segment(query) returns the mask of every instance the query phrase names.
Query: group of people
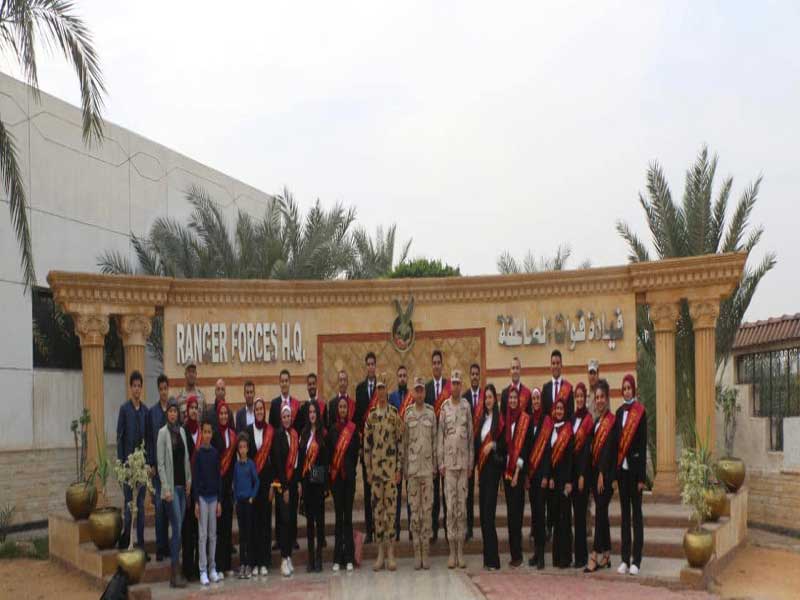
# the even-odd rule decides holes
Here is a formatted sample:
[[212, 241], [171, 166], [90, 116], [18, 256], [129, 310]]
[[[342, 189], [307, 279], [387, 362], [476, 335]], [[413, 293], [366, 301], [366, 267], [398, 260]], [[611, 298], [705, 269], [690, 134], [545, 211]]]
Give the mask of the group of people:
[[[172, 398], [165, 374], [158, 377], [159, 401], [148, 409], [142, 401], [142, 375], [135, 371], [129, 376], [130, 398], [119, 410], [116, 448], [121, 461], [143, 443], [153, 479], [157, 560], [170, 556], [172, 586], [184, 587], [188, 578], [207, 585], [232, 575], [232, 518], [236, 514], [239, 534], [239, 577], [266, 576], [272, 565], [272, 550], [280, 550], [282, 576], [292, 576], [292, 552], [297, 549], [297, 513], [307, 517], [307, 571], [321, 571], [325, 534], [325, 498], [332, 494], [335, 517], [333, 571], [352, 570], [356, 561], [352, 516], [359, 462], [364, 492], [365, 544], [378, 544], [374, 570], [397, 569], [394, 544], [399, 540], [402, 490], [405, 483], [409, 538], [413, 543], [415, 569], [429, 569], [429, 546], [438, 540], [440, 517], [449, 549], [448, 568], [465, 567], [464, 546], [473, 536], [474, 485], [477, 479], [484, 568], [491, 570], [501, 568], [495, 519], [501, 480], [507, 508], [511, 568], [522, 565], [522, 533], [526, 492], [530, 506], [533, 552], [528, 565], [544, 568], [546, 541], [552, 539], [552, 563], [559, 568], [577, 567], [589, 572], [611, 567], [609, 505], [616, 488], [620, 494], [622, 557], [619, 573], [639, 573], [643, 543], [642, 494], [645, 482], [647, 416], [636, 396], [635, 378], [626, 374], [622, 386], [623, 403], [614, 415], [610, 410], [610, 389], [595, 360], [588, 365], [589, 384], [572, 385], [562, 377], [562, 356], [557, 349], [551, 355], [552, 380], [533, 390], [522, 384], [520, 359], [511, 360], [511, 382], [499, 392], [492, 383], [481, 387], [480, 365], [470, 365], [468, 383], [457, 368], [444, 377], [442, 352], [436, 349], [431, 356], [432, 378], [415, 377], [411, 386], [406, 367], [397, 368], [398, 389], [389, 394], [386, 374], [377, 372], [377, 357], [370, 351], [365, 358], [366, 376], [350, 398], [348, 373], [338, 372], [338, 393], [326, 402], [317, 397], [317, 376], [306, 376], [308, 399], [303, 403], [290, 394], [291, 376], [286, 369], [279, 374], [280, 395], [266, 403], [249, 380], [244, 385], [244, 406], [234, 413], [227, 403], [225, 381], [216, 381], [214, 403], [208, 402], [197, 385], [196, 365], [186, 366], [184, 390]], [[587, 540], [587, 515], [590, 495], [595, 505], [594, 541], [590, 555]], [[125, 490], [126, 508], [121, 546], [128, 545], [131, 491]], [[144, 519], [137, 520], [137, 544], [143, 548]], [[143, 515], [144, 491], [135, 501]], [[274, 505], [276, 543], [272, 546]]]

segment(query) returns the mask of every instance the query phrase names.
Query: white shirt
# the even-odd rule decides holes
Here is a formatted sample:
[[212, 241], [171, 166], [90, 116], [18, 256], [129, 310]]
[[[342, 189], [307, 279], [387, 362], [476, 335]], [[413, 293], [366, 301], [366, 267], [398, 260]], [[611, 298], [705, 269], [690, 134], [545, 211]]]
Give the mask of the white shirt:
[[554, 426], [553, 433], [552, 431], [550, 443], [552, 448], [554, 446], [558, 437], [559, 432], [560, 428], [564, 425], [564, 421], [560, 423], [556, 423]]
[[479, 389], [472, 389], [470, 390], [472, 397], [472, 402], [473, 410], [476, 410], [478, 406], [479, 402]]
[[246, 413], [245, 411], [246, 417], [246, 425], [248, 426], [254, 424], [255, 420], [254, 409], [250, 409], [246, 407], [245, 406]]
[[582, 417], [576, 417], [574, 421], [573, 428], [573, 432], [576, 433], [579, 429], [582, 421]]
[[198, 427], [198, 430], [193, 434], [191, 434], [192, 439], [195, 446], [196, 447], [197, 446], [197, 442], [199, 438], [200, 433], [200, 429]]
[[[291, 435], [289, 430], [285, 430], [284, 429], [287, 440], [289, 447], [291, 446]], [[295, 460], [294, 468], [295, 467], [296, 468], [298, 464], [298, 458], [296, 455]], [[299, 452], [298, 455], [299, 457]]]
[[230, 435], [226, 433], [226, 435], [224, 435], [224, 437], [226, 449], [230, 447]]
[[[629, 411], [624, 409], [622, 419], [622, 427], [624, 428], [628, 415]], [[627, 456], [623, 460], [622, 467], [624, 471], [629, 469], [628, 465]], [[624, 401], [624, 404], [629, 406], [634, 402], [633, 398], [629, 401]]]
[[257, 450], [260, 450], [263, 442], [263, 429], [259, 429], [259, 428], [254, 426], [254, 442]]
[[310, 446], [314, 440], [314, 432], [312, 431], [309, 437], [309, 439], [307, 443], [306, 451], [308, 452], [308, 450], [310, 447]]
[[290, 406], [290, 396], [285, 396], [287, 397], [281, 396], [281, 407], [286, 406]]
[[[523, 458], [519, 457], [518, 456], [516, 463], [517, 467], [521, 468], [524, 464]], [[511, 424], [511, 436], [512, 440], [513, 440], [517, 422], [515, 422]]]
[[481, 439], [482, 443], [485, 440], [486, 436], [490, 434], [492, 425], [493, 418], [493, 414], [489, 413], [485, 419], [481, 429]]
[[434, 379], [434, 383], [435, 393], [436, 398], [434, 399], [438, 399], [440, 392], [441, 394], [442, 388], [442, 378], [437, 379]]

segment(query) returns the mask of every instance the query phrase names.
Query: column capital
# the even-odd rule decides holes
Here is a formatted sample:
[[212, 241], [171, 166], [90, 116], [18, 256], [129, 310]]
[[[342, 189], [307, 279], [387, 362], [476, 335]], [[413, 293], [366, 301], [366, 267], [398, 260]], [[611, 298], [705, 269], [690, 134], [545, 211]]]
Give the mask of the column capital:
[[649, 317], [653, 324], [655, 332], [674, 332], [676, 328], [676, 324], [680, 313], [678, 302], [657, 302], [649, 305], [648, 311]]
[[126, 314], [118, 317], [118, 324], [121, 336], [123, 342], [123, 346], [144, 346], [152, 330], [152, 324], [151, 317], [143, 314]]
[[720, 310], [719, 299], [715, 298], [711, 299], [689, 300], [689, 309], [693, 324], [694, 329], [712, 329], [716, 327], [717, 320]]
[[96, 313], [80, 313], [73, 315], [75, 325], [75, 329], [80, 341], [81, 347], [96, 346], [103, 346], [105, 337], [109, 331], [109, 326], [108, 315], [98, 312]]

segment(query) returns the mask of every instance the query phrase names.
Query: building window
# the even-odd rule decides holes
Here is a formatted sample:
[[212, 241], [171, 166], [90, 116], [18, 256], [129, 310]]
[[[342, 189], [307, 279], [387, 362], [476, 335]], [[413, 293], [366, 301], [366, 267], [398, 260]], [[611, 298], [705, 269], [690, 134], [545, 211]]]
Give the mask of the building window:
[[[44, 368], [70, 370], [80, 370], [82, 366], [80, 344], [78, 337], [75, 333], [73, 319], [67, 314], [62, 312], [55, 303], [51, 291], [47, 288], [32, 288], [33, 368]], [[120, 336], [117, 333], [115, 319], [110, 319], [109, 334], [105, 337], [104, 360], [104, 370], [114, 372], [124, 372], [124, 353]]]

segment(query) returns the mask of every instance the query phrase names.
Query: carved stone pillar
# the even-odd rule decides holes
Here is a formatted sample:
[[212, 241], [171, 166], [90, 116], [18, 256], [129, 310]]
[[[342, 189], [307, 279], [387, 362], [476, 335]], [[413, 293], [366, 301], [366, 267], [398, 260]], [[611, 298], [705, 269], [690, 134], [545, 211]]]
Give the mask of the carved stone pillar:
[[649, 310], [650, 321], [654, 324], [656, 352], [656, 396], [657, 442], [657, 464], [654, 491], [659, 494], [674, 496], [679, 495], [679, 487], [677, 479], [676, 456], [675, 448], [676, 432], [675, 362], [675, 335], [676, 323], [679, 316], [679, 305], [675, 302], [664, 302], [650, 305]]
[[[147, 340], [152, 330], [151, 316], [143, 314], [129, 314], [118, 317], [119, 330], [123, 341], [125, 364], [125, 378], [127, 387], [130, 375], [133, 371], [137, 370], [144, 375], [145, 367], [145, 348]], [[146, 396], [144, 388], [141, 395], [144, 402]]]
[[97, 442], [98, 436], [102, 444], [105, 439], [103, 358], [105, 337], [109, 330], [108, 314], [99, 313], [81, 313], [74, 315], [75, 329], [80, 341], [82, 361], [83, 405], [90, 411], [92, 430], [96, 430], [97, 435], [91, 430], [88, 436], [87, 464], [93, 464], [97, 456]]
[[716, 394], [715, 377], [716, 325], [719, 312], [719, 301], [716, 297], [710, 299], [690, 300], [690, 313], [693, 323], [695, 346], [695, 420], [696, 428], [699, 439], [705, 442], [711, 451], [715, 451], [715, 398]]

